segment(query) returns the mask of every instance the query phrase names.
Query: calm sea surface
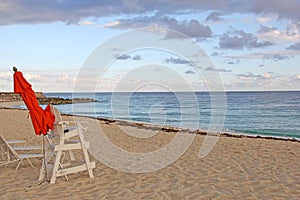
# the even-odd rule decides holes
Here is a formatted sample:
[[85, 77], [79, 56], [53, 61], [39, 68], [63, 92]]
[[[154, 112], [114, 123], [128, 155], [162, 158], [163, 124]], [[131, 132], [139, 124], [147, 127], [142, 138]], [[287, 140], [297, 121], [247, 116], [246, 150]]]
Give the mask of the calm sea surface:
[[78, 97], [83, 98], [92, 98], [99, 101], [95, 103], [87, 103], [63, 105], [56, 106], [62, 113], [96, 117], [119, 119], [180, 127], [195, 129], [212, 130], [269, 136], [274, 136], [296, 138], [300, 138], [300, 91], [286, 91], [284, 92], [237, 92], [215, 93], [202, 92], [194, 93], [167, 93], [163, 92], [113, 93], [47, 93], [44, 95], [53, 97], [74, 98]]

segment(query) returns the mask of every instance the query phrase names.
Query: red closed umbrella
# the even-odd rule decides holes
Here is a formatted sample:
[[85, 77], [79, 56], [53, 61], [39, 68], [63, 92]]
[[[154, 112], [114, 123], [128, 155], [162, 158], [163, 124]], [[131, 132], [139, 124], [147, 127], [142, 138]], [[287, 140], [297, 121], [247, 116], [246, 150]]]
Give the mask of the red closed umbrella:
[[23, 76], [22, 72], [17, 71], [17, 70], [14, 66], [13, 70], [15, 71], [13, 78], [14, 76], [14, 93], [19, 93], [21, 96], [29, 111], [31, 119], [36, 135], [40, 135], [42, 134], [46, 135], [49, 129], [53, 129], [53, 124], [55, 120], [55, 119], [54, 115], [50, 112], [50, 105], [47, 106], [44, 111], [41, 107], [40, 107], [38, 102], [34, 91], [32, 90], [31, 85]]

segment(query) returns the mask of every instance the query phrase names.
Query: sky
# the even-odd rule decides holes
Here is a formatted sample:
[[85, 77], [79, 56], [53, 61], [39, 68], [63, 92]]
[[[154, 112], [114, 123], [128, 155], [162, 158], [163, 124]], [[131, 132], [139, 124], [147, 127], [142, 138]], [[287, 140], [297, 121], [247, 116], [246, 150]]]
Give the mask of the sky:
[[[97, 49], [106, 48], [109, 43], [110, 58], [105, 52], [97, 55], [97, 65], [101, 70], [95, 70], [93, 76], [95, 87], [90, 88], [96, 91], [127, 91], [131, 90], [148, 91], [173, 90], [184, 91], [183, 82], [196, 91], [208, 90], [215, 80], [205, 77], [205, 72], [211, 72], [218, 75], [217, 79], [226, 91], [300, 90], [300, 0], [211, 0], [207, 1], [201, 0], [154, 0], [150, 1], [134, 0], [40, 0], [0, 0], [0, 92], [13, 92], [13, 76], [12, 67], [16, 66], [32, 85], [35, 91], [50, 92], [73, 92], [78, 85], [90, 81], [80, 79], [80, 74], [93, 53]], [[212, 63], [205, 65], [199, 61], [200, 74], [191, 62], [189, 55], [174, 53], [174, 49], [183, 43], [188, 46], [193, 43], [199, 46]], [[130, 45], [140, 41], [141, 36], [143, 40], [164, 43], [169, 42], [168, 50], [146, 46], [132, 49]], [[150, 27], [153, 32], [153, 36], [146, 32], [138, 38], [134, 37], [135, 33], [146, 27]], [[190, 56], [202, 57], [200, 50], [198, 55], [194, 54]], [[185, 37], [180, 39], [174, 32]], [[111, 61], [109, 65], [104, 60]]]

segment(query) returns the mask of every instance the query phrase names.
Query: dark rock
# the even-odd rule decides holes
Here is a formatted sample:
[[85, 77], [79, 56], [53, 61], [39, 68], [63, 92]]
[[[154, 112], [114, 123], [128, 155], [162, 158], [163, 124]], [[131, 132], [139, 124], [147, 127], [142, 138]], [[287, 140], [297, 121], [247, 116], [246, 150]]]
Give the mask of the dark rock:
[[42, 104], [49, 104], [54, 105], [65, 104], [82, 103], [92, 102], [96, 102], [98, 101], [93, 99], [87, 98], [81, 98], [67, 99], [56, 97], [46, 97], [42, 98], [38, 98], [39, 103]]

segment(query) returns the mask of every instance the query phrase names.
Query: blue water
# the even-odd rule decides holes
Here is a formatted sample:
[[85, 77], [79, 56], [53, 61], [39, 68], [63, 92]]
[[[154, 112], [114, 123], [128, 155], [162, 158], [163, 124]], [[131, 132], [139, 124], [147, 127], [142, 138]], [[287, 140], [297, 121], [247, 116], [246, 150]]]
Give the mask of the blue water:
[[202, 92], [194, 93], [177, 93], [153, 92], [145, 93], [141, 92], [137, 93], [79, 93], [75, 94], [71, 93], [46, 93], [45, 96], [69, 98], [79, 97], [86, 98], [93, 98], [99, 101], [95, 103], [86, 103], [62, 105], [56, 106], [62, 113], [96, 117], [109, 118], [134, 121], [163, 125], [167, 125], [192, 129], [213, 130], [268, 136], [274, 136], [294, 138], [300, 138], [300, 91], [285, 91], [283, 92], [237, 92], [215, 93]]

